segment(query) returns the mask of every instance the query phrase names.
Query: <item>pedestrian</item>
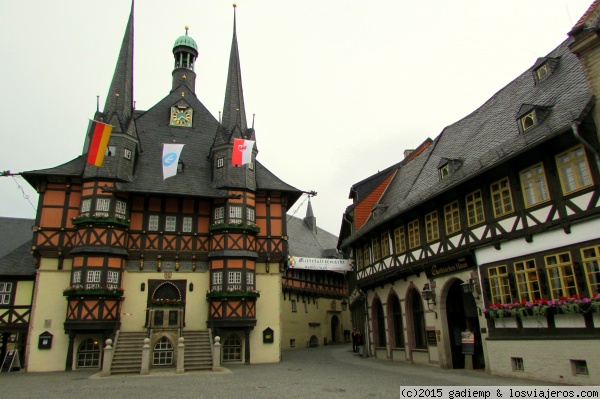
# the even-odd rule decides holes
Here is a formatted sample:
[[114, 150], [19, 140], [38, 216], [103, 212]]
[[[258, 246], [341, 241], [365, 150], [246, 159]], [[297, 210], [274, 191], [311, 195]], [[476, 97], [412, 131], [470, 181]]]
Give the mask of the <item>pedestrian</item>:
[[352, 339], [353, 347], [353, 351], [355, 354], [358, 350], [357, 339], [358, 333], [356, 328], [354, 328], [352, 332]]
[[357, 331], [356, 339], [357, 345], [356, 343], [357, 348], [357, 352], [359, 352], [359, 355], [362, 356], [361, 351], [361, 347], [363, 344], [363, 340], [362, 335], [360, 331]]

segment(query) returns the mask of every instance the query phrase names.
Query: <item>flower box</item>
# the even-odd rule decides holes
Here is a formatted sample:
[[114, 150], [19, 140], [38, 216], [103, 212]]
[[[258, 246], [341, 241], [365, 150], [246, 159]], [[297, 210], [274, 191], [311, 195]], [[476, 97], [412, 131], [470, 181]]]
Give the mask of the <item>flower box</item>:
[[104, 217], [85, 216], [77, 217], [72, 218], [72, 224], [77, 225], [88, 223], [96, 223], [113, 224], [117, 224], [122, 225], [127, 227], [131, 224], [129, 221], [124, 219], [113, 217]]
[[122, 289], [80, 289], [68, 288], [63, 291], [63, 295], [68, 297], [73, 296], [99, 296], [120, 297], [124, 294]]
[[592, 313], [592, 318], [594, 327], [596, 328], [600, 328], [600, 313], [594, 312], [596, 313]]
[[502, 318], [497, 318], [493, 319], [495, 328], [518, 328], [517, 320], [516, 317], [500, 317]]
[[554, 314], [554, 323], [556, 328], [584, 328], [586, 327], [585, 323], [584, 314]]
[[246, 232], [251, 231], [249, 232], [260, 233], [260, 227], [256, 225], [238, 224], [222, 223], [214, 224], [209, 226], [208, 231], [230, 230], [234, 230]]
[[253, 291], [246, 291], [234, 290], [232, 291], [208, 291], [206, 295], [208, 301], [215, 300], [224, 300], [229, 299], [240, 300], [244, 300], [248, 299], [250, 300], [254, 300], [260, 296], [260, 292], [255, 290]]
[[546, 318], [547, 317], [535, 316], [525, 316], [521, 318], [521, 320], [523, 328], [547, 328], [548, 326], [548, 322]]

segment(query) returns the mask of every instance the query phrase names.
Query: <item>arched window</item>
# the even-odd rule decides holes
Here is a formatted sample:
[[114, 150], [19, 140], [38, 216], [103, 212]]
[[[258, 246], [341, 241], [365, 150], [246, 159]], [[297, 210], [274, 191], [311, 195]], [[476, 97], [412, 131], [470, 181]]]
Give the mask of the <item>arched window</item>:
[[100, 347], [97, 341], [91, 338], [88, 338], [81, 343], [78, 349], [77, 358], [77, 368], [98, 368], [100, 363]]
[[182, 300], [181, 295], [179, 291], [176, 286], [170, 283], [164, 283], [157, 287], [152, 296], [153, 300], [165, 299], [174, 300]]
[[413, 291], [411, 298], [411, 306], [413, 317], [413, 330], [415, 346], [418, 349], [426, 349], [427, 347], [426, 340], [424, 310], [423, 311], [422, 301], [420, 297], [416, 291]]
[[386, 338], [385, 323], [383, 309], [381, 302], [378, 298], [374, 300], [373, 309], [374, 312], [373, 319], [376, 324], [375, 327], [376, 334], [375, 335], [377, 340], [375, 345], [379, 347], [386, 347]]
[[230, 334], [224, 342], [222, 347], [223, 351], [223, 362], [241, 361], [242, 359], [241, 355], [242, 349], [242, 344], [240, 339], [237, 334]]
[[174, 351], [173, 346], [170, 340], [166, 337], [162, 337], [161, 339], [157, 341], [154, 347], [153, 356], [153, 365], [158, 366], [167, 366], [173, 364], [173, 357]]
[[400, 302], [396, 295], [392, 295], [390, 299], [391, 301], [391, 313], [393, 325], [393, 339], [394, 337], [393, 347], [398, 348], [403, 348], [404, 346], [403, 322], [402, 317], [402, 312]]

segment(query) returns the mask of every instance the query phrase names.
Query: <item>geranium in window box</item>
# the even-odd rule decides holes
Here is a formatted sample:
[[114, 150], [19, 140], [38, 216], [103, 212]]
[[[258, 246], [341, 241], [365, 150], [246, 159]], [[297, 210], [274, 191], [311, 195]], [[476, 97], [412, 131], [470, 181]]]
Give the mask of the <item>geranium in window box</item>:
[[97, 296], [120, 297], [123, 295], [124, 291], [122, 287], [116, 288], [111, 288], [104, 286], [97, 288], [86, 288], [80, 285], [72, 285], [63, 290], [63, 295], [68, 297], [73, 296]]
[[151, 307], [181, 307], [185, 306], [185, 300], [179, 299], [151, 299], [150, 304]]
[[258, 233], [260, 232], [260, 227], [254, 224], [232, 223], [217, 223], [209, 226], [209, 231], [226, 230], [233, 230]]

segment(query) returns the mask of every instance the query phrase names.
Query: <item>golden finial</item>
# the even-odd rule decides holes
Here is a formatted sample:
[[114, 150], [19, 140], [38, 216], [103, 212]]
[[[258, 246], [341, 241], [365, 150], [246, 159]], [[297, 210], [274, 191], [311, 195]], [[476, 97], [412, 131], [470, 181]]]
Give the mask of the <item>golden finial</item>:
[[237, 6], [237, 4], [235, 3], [233, 3], [233, 7], [236, 8]]
[[185, 27], [186, 35], [188, 35], [189, 26], [186, 25]]

